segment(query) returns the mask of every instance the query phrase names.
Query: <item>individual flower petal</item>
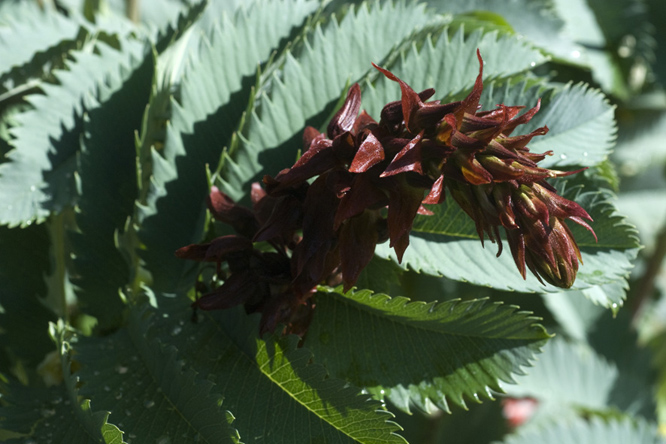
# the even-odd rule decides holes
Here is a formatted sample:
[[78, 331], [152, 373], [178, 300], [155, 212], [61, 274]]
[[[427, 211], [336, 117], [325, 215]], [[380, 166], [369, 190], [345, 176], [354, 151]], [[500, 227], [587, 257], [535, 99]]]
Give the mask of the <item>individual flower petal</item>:
[[306, 266], [316, 254], [324, 254], [332, 246], [335, 235], [334, 226], [334, 219], [339, 203], [336, 190], [336, 182], [341, 179], [340, 174], [325, 174], [318, 177], [309, 187], [303, 207], [303, 217], [302, 222], [303, 238], [298, 248], [298, 253], [295, 257], [296, 273], [301, 274]]
[[483, 89], [483, 60], [479, 51], [477, 48], [477, 57], [480, 65], [479, 72], [472, 90], [468, 96], [463, 100], [459, 111], [460, 115], [457, 113], [456, 117], [461, 121], [463, 111], [464, 113], [475, 114], [479, 106], [479, 102]]
[[423, 199], [424, 189], [409, 185], [407, 181], [402, 175], [385, 178], [389, 195], [388, 218], [387, 216], [390, 242], [390, 247], [394, 248], [399, 262], [401, 262], [405, 250], [409, 244], [409, 235], [416, 215]]
[[436, 180], [431, 189], [429, 193], [426, 197], [422, 202], [424, 204], [439, 204], [444, 201], [446, 196], [444, 186], [444, 176], [442, 173]]
[[359, 147], [348, 170], [353, 173], [362, 173], [366, 171], [383, 160], [385, 158], [383, 146], [375, 136], [374, 134], [370, 133], [368, 135]]
[[207, 206], [213, 217], [217, 220], [231, 225], [237, 233], [250, 238], [254, 235], [258, 228], [258, 224], [251, 210], [242, 206], [236, 204], [231, 198], [214, 186], [213, 185], [207, 199]]
[[361, 103], [361, 95], [359, 83], [356, 83], [350, 87], [345, 101], [340, 109], [334, 116], [330, 122], [327, 129], [327, 134], [330, 139], [333, 139], [343, 133], [351, 131], [360, 109]]
[[503, 132], [508, 137], [515, 129], [519, 125], [524, 124], [530, 121], [533, 117], [540, 109], [541, 99], [538, 99], [536, 106], [532, 108], [522, 115], [518, 117], [511, 120], [506, 126]]
[[375, 184], [375, 182], [372, 177], [364, 174], [358, 174], [353, 177], [349, 191], [342, 196], [334, 219], [334, 228], [337, 230], [341, 223], [345, 220], [360, 214], [367, 209], [378, 209], [385, 206], [389, 203], [388, 194]]
[[316, 137], [312, 142], [310, 147], [291, 168], [281, 171], [274, 179], [267, 176], [264, 179], [268, 192], [274, 195], [295, 185], [298, 185], [309, 179], [325, 172], [339, 165], [339, 161], [332, 149], [333, 142], [327, 139]]
[[280, 197], [276, 202], [272, 212], [269, 218], [254, 236], [253, 241], [256, 242], [272, 240], [276, 238], [283, 239], [290, 237], [295, 231], [301, 227], [303, 214], [302, 204], [301, 200], [291, 195], [286, 195]]
[[370, 211], [365, 211], [359, 215], [348, 220], [340, 227], [339, 236], [340, 266], [344, 283], [344, 291], [350, 290], [356, 282], [361, 272], [368, 264], [374, 255], [375, 247], [379, 239], [377, 228], [375, 221], [379, 216], [376, 212]]
[[423, 130], [419, 134], [407, 143], [403, 149], [396, 155], [388, 166], [380, 176], [381, 177], [387, 177], [406, 172], [412, 172], [420, 174], [423, 174], [421, 162], [421, 141], [423, 137]]
[[418, 109], [424, 106], [423, 102], [419, 95], [407, 84], [389, 71], [374, 64], [371, 64], [389, 79], [398, 82], [400, 86], [402, 94], [401, 105], [402, 113], [406, 128], [410, 131], [417, 129], [412, 127], [412, 122], [411, 117]]

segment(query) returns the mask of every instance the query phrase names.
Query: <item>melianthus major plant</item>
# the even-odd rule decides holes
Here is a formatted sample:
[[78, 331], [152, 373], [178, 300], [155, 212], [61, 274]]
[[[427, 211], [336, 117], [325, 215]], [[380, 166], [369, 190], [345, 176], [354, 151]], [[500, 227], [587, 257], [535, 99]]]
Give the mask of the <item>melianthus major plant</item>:
[[[638, 92], [633, 76], [642, 58], [624, 59], [608, 71], [574, 37], [566, 38], [567, 10], [538, 1], [470, 2], [321, 2], [314, 0], [275, 0], [143, 3], [138, 22], [128, 21], [122, 4], [68, 0], [51, 3], [0, 2], [0, 142], [5, 157], [0, 166], [0, 345], [0, 440], [11, 443], [364, 442], [565, 442], [569, 435], [585, 442], [658, 442], [661, 397], [654, 397], [649, 353], [637, 346], [623, 317], [628, 275], [639, 250], [635, 229], [616, 213], [613, 189], [618, 184], [609, 157], [615, 138], [614, 108], [601, 92], [583, 83], [565, 83], [569, 72], [586, 72], [621, 106]], [[620, 44], [608, 30], [617, 28], [595, 1], [575, 3], [598, 17], [609, 48]], [[478, 243], [487, 235], [498, 248]], [[499, 254], [504, 239], [512, 254]]]

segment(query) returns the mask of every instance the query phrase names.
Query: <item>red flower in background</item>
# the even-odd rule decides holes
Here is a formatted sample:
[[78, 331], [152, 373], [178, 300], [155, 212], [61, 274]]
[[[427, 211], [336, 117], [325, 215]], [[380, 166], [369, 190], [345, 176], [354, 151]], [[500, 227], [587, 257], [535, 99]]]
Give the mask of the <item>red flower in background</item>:
[[[310, 297], [320, 283], [343, 283], [346, 291], [352, 287], [373, 256], [376, 244], [388, 240], [401, 262], [416, 214], [433, 214], [422, 205], [443, 203], [447, 187], [452, 197], [473, 220], [482, 243], [486, 235], [502, 249], [499, 228], [504, 230], [515, 262], [523, 278], [528, 268], [538, 279], [566, 289], [572, 285], [582, 256], [565, 221], [569, 219], [593, 232], [586, 222], [592, 219], [578, 204], [560, 197], [546, 180], [576, 173], [539, 168], [537, 163], [552, 153], [534, 154], [526, 147], [533, 137], [548, 133], [545, 126], [525, 135], [511, 136], [518, 126], [528, 122], [538, 112], [540, 104], [519, 116], [524, 107], [500, 105], [493, 111], [478, 112], [482, 88], [482, 58], [477, 52], [481, 67], [472, 92], [462, 101], [444, 104], [428, 100], [435, 92], [431, 89], [418, 93], [386, 69], [374, 66], [387, 77], [401, 85], [402, 99], [384, 106], [379, 123], [361, 109], [360, 85], [351, 86], [344, 104], [328, 125], [326, 135], [309, 126], [304, 132], [304, 154], [294, 165], [273, 177], [264, 176], [264, 189], [254, 183], [252, 191], [253, 209], [241, 207], [214, 187], [207, 202], [213, 217], [233, 227], [238, 235], [220, 237], [207, 244], [186, 246], [175, 253], [181, 258], [217, 262], [217, 273], [223, 284], [193, 303], [201, 309], [221, 309], [243, 304], [248, 312], [262, 312], [261, 331], [271, 331], [282, 322], [290, 332], [305, 333], [313, 307]], [[273, 249], [269, 252], [256, 248], [256, 242], [267, 242]]]

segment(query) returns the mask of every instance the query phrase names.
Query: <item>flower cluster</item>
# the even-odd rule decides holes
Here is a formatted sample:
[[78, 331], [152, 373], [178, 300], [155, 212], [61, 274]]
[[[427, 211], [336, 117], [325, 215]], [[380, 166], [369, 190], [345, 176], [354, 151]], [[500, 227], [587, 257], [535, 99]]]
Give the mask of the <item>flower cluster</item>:
[[[559, 196], [546, 179], [576, 174], [542, 168], [536, 164], [552, 153], [534, 154], [526, 147], [533, 137], [546, 134], [549, 128], [541, 127], [526, 135], [510, 136], [518, 126], [528, 122], [538, 112], [540, 104], [521, 114], [524, 107], [500, 105], [493, 111], [478, 112], [482, 85], [483, 60], [477, 51], [481, 68], [472, 91], [464, 100], [446, 104], [427, 100], [435, 94], [433, 88], [418, 93], [389, 71], [374, 65], [381, 73], [401, 86], [402, 100], [389, 103], [382, 109], [379, 123], [362, 110], [359, 84], [352, 85], [343, 105], [330, 122], [324, 134], [309, 126], [304, 133], [304, 153], [294, 165], [272, 177], [265, 175], [262, 186], [252, 185], [252, 210], [236, 204], [214, 187], [208, 203], [214, 218], [233, 226], [238, 234], [219, 238], [208, 244], [187, 246], [177, 251], [178, 257], [216, 262], [223, 284], [194, 303], [201, 309], [220, 309], [244, 303], [247, 312], [262, 312], [261, 331], [272, 330], [281, 322], [292, 332], [303, 332], [312, 310], [311, 295], [318, 284], [342, 282], [346, 290], [352, 287], [373, 256], [376, 244], [388, 240], [400, 260], [409, 244], [409, 236], [416, 214], [433, 214], [422, 205], [443, 203], [447, 189], [454, 200], [474, 221], [482, 243], [486, 234], [503, 252], [499, 228], [503, 228], [519, 273], [525, 278], [527, 267], [538, 279], [566, 289], [573, 284], [582, 257], [565, 220], [570, 219], [594, 233], [586, 221], [592, 219], [580, 205]], [[270, 251], [260, 250], [254, 245], [259, 242], [273, 246]]]

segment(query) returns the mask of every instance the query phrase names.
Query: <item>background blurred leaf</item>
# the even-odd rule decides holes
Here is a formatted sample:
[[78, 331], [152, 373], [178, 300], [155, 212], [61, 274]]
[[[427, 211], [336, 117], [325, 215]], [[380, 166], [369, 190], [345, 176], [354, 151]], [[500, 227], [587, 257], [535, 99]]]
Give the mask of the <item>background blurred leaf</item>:
[[638, 444], [654, 444], [663, 443], [663, 438], [659, 435], [655, 426], [644, 421], [620, 420], [613, 419], [605, 421], [594, 417], [590, 422], [578, 419], [551, 424], [540, 429], [530, 429], [507, 438], [503, 443], [508, 444], [524, 444], [533, 443], [552, 444], [566, 442], [621, 444], [627, 443]]
[[[614, 356], [617, 360], [608, 361], [609, 356], [602, 356], [590, 346], [582, 342], [567, 342], [562, 339], [553, 339], [546, 345], [534, 366], [527, 375], [516, 377], [516, 385], [502, 384], [503, 389], [511, 396], [520, 398], [525, 397], [535, 398], [539, 403], [539, 408], [533, 422], [543, 424], [560, 416], [564, 418], [587, 412], [608, 415], [615, 411], [621, 411], [631, 415], [649, 414], [649, 419], [654, 419], [652, 400], [651, 378], [645, 374], [645, 360], [641, 358], [642, 363], [638, 365], [627, 363], [620, 367], [618, 363], [625, 359], [635, 358], [641, 354], [633, 343]], [[644, 370], [633, 371], [632, 368]], [[594, 328], [599, 329], [599, 324]]]
[[563, 32], [564, 22], [557, 14], [549, 0], [507, 0], [503, 1], [483, 0], [473, 0], [462, 2], [441, 2], [434, 0], [426, 0], [429, 6], [442, 13], [464, 14], [474, 11], [488, 11], [499, 15], [508, 22], [516, 33], [525, 37], [533, 44], [539, 47], [544, 51], [565, 59], [570, 58], [577, 47]]

